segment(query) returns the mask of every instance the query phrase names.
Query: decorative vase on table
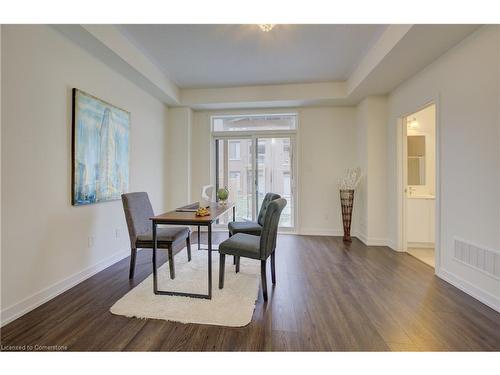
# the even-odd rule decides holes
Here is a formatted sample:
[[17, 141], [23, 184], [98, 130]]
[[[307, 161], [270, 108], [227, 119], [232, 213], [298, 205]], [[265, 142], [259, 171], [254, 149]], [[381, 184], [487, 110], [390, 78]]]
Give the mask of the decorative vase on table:
[[222, 205], [226, 205], [228, 200], [229, 192], [227, 188], [226, 187], [218, 189], [217, 193], [217, 197], [220, 204]]
[[342, 213], [343, 228], [344, 232], [343, 241], [349, 242], [353, 241], [351, 239], [350, 233], [352, 217], [352, 213], [354, 196], [354, 190], [340, 190], [341, 209]]

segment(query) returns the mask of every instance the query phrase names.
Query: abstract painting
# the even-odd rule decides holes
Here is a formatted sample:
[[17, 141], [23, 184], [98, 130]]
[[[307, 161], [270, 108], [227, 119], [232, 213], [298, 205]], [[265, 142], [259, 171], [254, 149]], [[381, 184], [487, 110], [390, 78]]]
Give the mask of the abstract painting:
[[129, 183], [129, 147], [130, 113], [103, 101], [78, 89], [73, 89], [73, 99], [72, 172], [72, 204], [78, 206], [120, 199], [121, 194], [128, 191]]

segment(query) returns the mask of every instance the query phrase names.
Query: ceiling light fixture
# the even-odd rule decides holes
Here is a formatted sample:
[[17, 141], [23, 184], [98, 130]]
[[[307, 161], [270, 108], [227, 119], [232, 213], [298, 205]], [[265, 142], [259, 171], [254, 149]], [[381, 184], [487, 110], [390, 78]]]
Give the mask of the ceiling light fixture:
[[416, 118], [414, 118], [408, 122], [408, 128], [411, 129], [416, 129], [420, 126], [419, 125]]
[[259, 28], [264, 32], [268, 32], [272, 30], [274, 28], [275, 24], [258, 24]]

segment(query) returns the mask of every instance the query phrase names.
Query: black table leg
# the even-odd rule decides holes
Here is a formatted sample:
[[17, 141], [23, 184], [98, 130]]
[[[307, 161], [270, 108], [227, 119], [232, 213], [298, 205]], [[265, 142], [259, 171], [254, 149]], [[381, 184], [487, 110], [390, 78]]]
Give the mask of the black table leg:
[[208, 225], [208, 299], [211, 299], [212, 293], [212, 226], [210, 222]]
[[[200, 229], [201, 225], [207, 226], [208, 248], [208, 294], [202, 294], [161, 290], [158, 288], [157, 251], [158, 247], [157, 238], [157, 224], [166, 225], [178, 225], [178, 221], [171, 221], [163, 220], [158, 222], [152, 219], [153, 249], [153, 288], [154, 294], [161, 295], [182, 296], [186, 297], [211, 299], [212, 295], [212, 252], [213, 248], [212, 239], [212, 227], [213, 221], [207, 221], [201, 224], [197, 219], [195, 222], [185, 221], [185, 225], [196, 225], [198, 229], [198, 249], [201, 249], [200, 244], [201, 240]], [[235, 221], [235, 207], [232, 207], [232, 211], [233, 221]]]
[[200, 250], [200, 227], [198, 224], [197, 229], [197, 235], [198, 243], [197, 247], [198, 245], [198, 250]]
[[[202, 294], [182, 292], [159, 290], [158, 287], [157, 259], [157, 223], [153, 221], [152, 225], [153, 243], [153, 253], [152, 257], [153, 263], [153, 290], [154, 294], [159, 295], [164, 295], [179, 296], [195, 298], [207, 299], [211, 299], [212, 283], [211, 251], [209, 254], [208, 272], [209, 278], [208, 294]], [[211, 225], [209, 225], [209, 249], [211, 246]]]
[[155, 294], [158, 294], [157, 281], [157, 266], [156, 261], [157, 241], [157, 225], [155, 221], [153, 221], [152, 224], [153, 245], [153, 252], [152, 256], [153, 268], [153, 289]]
[[[233, 219], [233, 223], [235, 220], [235, 207], [237, 206], [233, 206], [232, 211]], [[233, 256], [233, 264], [236, 265], [236, 256]], [[231, 234], [230, 235], [231, 237]]]

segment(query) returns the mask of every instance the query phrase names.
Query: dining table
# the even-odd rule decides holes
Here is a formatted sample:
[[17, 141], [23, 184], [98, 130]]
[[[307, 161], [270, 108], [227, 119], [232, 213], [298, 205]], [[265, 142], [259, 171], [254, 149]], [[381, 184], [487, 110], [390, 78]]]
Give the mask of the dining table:
[[[179, 296], [195, 298], [208, 299], [212, 299], [212, 252], [213, 248], [212, 241], [212, 225], [222, 216], [232, 210], [232, 220], [235, 221], [235, 203], [228, 202], [224, 203], [214, 202], [206, 206], [208, 210], [209, 214], [205, 216], [197, 216], [195, 211], [173, 210], [150, 218], [152, 225], [153, 249], [153, 294], [162, 295]], [[207, 266], [208, 286], [207, 294], [185, 292], [165, 290], [158, 289], [157, 249], [157, 229], [158, 225], [172, 225], [197, 226], [198, 230], [198, 249], [200, 249], [200, 227], [207, 227], [207, 243], [208, 247], [207, 256], [208, 262]]]

